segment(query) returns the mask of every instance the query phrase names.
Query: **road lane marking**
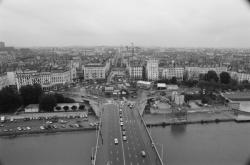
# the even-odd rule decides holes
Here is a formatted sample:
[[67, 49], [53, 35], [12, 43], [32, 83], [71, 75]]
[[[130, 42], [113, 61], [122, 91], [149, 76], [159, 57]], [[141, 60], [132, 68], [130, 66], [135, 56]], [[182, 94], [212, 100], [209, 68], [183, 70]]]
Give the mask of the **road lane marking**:
[[[122, 135], [122, 131], [120, 126], [120, 122], [119, 117], [118, 115], [118, 120], [119, 128], [120, 132], [119, 130], [121, 142], [122, 147], [123, 159], [123, 164], [126, 165], [125, 161], [125, 157], [123, 144]], [[119, 112], [120, 111], [116, 112], [119, 113]]]

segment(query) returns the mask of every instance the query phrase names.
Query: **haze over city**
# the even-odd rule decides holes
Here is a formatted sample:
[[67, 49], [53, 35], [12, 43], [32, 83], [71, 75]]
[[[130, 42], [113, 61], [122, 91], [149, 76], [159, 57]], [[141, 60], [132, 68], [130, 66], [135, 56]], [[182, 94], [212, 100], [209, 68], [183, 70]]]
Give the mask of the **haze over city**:
[[193, 0], [189, 1], [181, 0], [176, 1], [166, 0], [128, 0], [124, 1], [118, 0], [107, 0], [103, 1], [91, 0], [77, 0], [73, 1], [61, 0], [35, 0], [2, 0], [0, 3], [0, 38], [6, 42], [6, 44], [19, 47], [42, 46], [80, 46], [103, 45], [125, 45], [133, 42], [141, 46], [187, 47], [249, 47], [250, 39], [250, 9], [244, 1], [226, 0], [211, 0], [207, 1]]

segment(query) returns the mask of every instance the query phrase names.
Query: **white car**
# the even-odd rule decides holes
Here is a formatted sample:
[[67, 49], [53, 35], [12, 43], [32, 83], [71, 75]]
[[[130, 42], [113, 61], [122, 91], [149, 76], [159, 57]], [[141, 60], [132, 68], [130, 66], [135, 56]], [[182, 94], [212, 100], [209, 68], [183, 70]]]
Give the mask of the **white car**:
[[120, 125], [123, 126], [123, 122], [120, 122]]
[[144, 150], [142, 150], [141, 153], [142, 157], [146, 157], [146, 154]]
[[116, 144], [118, 144], [118, 139], [116, 137], [114, 140], [115, 145]]
[[123, 141], [126, 141], [127, 140], [126, 136], [123, 136]]
[[43, 130], [46, 128], [44, 126], [40, 126], [40, 129]]

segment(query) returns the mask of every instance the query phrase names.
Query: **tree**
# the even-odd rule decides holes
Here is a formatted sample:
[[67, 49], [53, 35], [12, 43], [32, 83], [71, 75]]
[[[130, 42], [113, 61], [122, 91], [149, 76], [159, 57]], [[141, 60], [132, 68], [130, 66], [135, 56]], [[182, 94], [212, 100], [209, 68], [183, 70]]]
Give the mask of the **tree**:
[[54, 107], [56, 106], [56, 100], [54, 96], [53, 95], [45, 94], [46, 95], [42, 95], [40, 101], [39, 106], [39, 110], [45, 111], [48, 112], [52, 112]]
[[171, 82], [173, 84], [177, 84], [177, 80], [176, 77], [172, 77]]
[[0, 91], [0, 113], [7, 113], [14, 112], [21, 104], [21, 98], [18, 94], [17, 91], [10, 87], [5, 87], [1, 90]]
[[64, 103], [75, 103], [75, 100], [74, 99], [65, 97], [64, 99]]
[[244, 84], [248, 84], [250, 82], [248, 80], [244, 80], [240, 83]]
[[24, 106], [25, 105], [31, 104], [35, 104], [39, 103], [39, 100], [42, 94], [43, 94], [42, 87], [38, 84], [34, 84], [36, 85], [32, 85], [22, 86], [20, 89], [20, 94], [22, 98]]
[[80, 110], [84, 110], [85, 108], [85, 106], [84, 105], [80, 105], [79, 108]]
[[59, 103], [64, 103], [64, 96], [61, 94], [55, 93], [54, 96], [58, 104]]
[[231, 77], [229, 73], [227, 72], [221, 72], [220, 75], [220, 82], [223, 84], [229, 84], [231, 80]]
[[211, 81], [218, 82], [219, 79], [217, 73], [215, 71], [211, 70], [206, 73], [208, 74], [205, 74], [205, 80], [211, 82]]

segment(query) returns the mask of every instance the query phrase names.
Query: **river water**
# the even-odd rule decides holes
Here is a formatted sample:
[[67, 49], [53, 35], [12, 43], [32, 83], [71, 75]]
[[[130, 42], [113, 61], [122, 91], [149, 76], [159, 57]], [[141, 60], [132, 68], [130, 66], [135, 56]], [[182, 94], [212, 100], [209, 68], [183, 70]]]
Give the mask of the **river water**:
[[95, 131], [87, 131], [85, 132], [64, 133], [45, 135], [37, 135], [25, 136], [9, 139], [11, 138], [0, 138], [0, 165], [91, 165], [91, 148], [95, 146], [96, 140], [96, 136]]
[[[227, 123], [211, 124], [198, 124], [182, 126], [154, 127], [150, 129], [161, 155], [161, 147], [163, 143], [163, 161], [169, 165], [245, 165], [245, 163], [250, 156], [250, 123], [239, 124], [232, 122]], [[95, 146], [96, 139], [95, 136], [95, 131], [64, 133], [48, 135], [36, 135], [19, 137], [10, 139], [8, 138], [0, 138], [0, 160], [3, 165], [84, 165], [90, 165], [91, 148]]]
[[[239, 124], [232, 122], [228, 123], [210, 124], [201, 125], [201, 124], [194, 125], [180, 126], [158, 127], [154, 127], [150, 129], [152, 135], [154, 140], [157, 144], [157, 148], [158, 148], [161, 155], [163, 154], [163, 159], [166, 165], [172, 165], [237, 165], [245, 165], [247, 161], [250, 157], [250, 123], [243, 123]], [[162, 151], [162, 144], [163, 145], [163, 153]]]

